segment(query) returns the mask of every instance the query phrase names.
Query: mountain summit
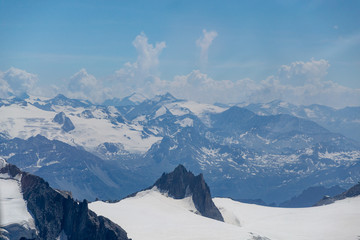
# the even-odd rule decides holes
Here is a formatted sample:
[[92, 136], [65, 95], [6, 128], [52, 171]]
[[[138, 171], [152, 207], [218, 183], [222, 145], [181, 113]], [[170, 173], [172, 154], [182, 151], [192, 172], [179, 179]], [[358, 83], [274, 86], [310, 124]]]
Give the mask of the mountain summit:
[[87, 239], [97, 239], [128, 240], [127, 233], [119, 226], [115, 224], [105, 217], [98, 216], [88, 208], [88, 203], [85, 199], [82, 203], [74, 200], [69, 196], [65, 197], [59, 190], [52, 189], [46, 181], [39, 177], [19, 170], [15, 165], [9, 164], [0, 158], [0, 188], [5, 189], [0, 197], [2, 215], [0, 232], [5, 235], [3, 238], [1, 234], [0, 239], [78, 239], [78, 240]]
[[169, 173], [164, 173], [155, 183], [152, 187], [157, 187], [161, 191], [166, 192], [167, 194], [175, 199], [181, 199], [190, 196], [192, 196], [193, 201], [196, 208], [202, 216], [203, 216], [221, 221], [224, 221], [222, 215], [213, 202], [211, 197], [210, 190], [204, 179], [202, 174], [196, 176], [185, 168], [183, 165], [179, 165], [173, 172]]

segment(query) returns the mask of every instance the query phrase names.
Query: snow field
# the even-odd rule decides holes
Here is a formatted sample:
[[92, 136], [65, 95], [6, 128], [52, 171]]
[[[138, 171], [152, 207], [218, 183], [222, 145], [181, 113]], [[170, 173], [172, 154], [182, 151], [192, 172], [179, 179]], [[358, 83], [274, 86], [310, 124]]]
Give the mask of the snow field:
[[224, 218], [225, 222], [243, 227], [251, 231], [255, 231], [261, 235], [265, 235], [271, 239], [281, 239], [303, 240], [307, 239], [328, 240], [357, 240], [360, 235], [360, 197], [355, 197], [337, 201], [332, 204], [323, 206], [306, 208], [283, 208], [267, 207], [237, 202], [230, 199], [222, 198], [213, 198], [214, 202], [221, 212]]
[[34, 221], [32, 217], [28, 211], [26, 205], [26, 203], [23, 198], [19, 181], [14, 179], [7, 178], [5, 173], [0, 176], [0, 226], [3, 227], [8, 225], [17, 223], [23, 226], [28, 229], [35, 229]]
[[125, 199], [115, 203], [107, 203], [99, 201], [95, 202], [89, 204], [89, 208], [98, 214], [106, 217], [118, 224], [127, 231], [129, 238], [136, 240], [202, 240], [214, 240], [225, 239], [229, 240], [248, 239], [252, 239], [252, 235], [243, 229], [236, 226], [200, 216], [194, 213], [196, 210], [193, 204], [191, 197], [184, 199], [178, 200], [165, 196], [155, 189], [141, 192], [134, 197]]
[[340, 240], [357, 240], [360, 235], [360, 197], [345, 199], [325, 206], [306, 208], [283, 208], [267, 207], [251, 204], [240, 203], [226, 198], [214, 198], [214, 202], [224, 217], [225, 223], [211, 219], [195, 214], [196, 210], [190, 198], [176, 200], [161, 193], [155, 189], [139, 192], [135, 197], [125, 199], [116, 203], [94, 202], [89, 204], [89, 208], [98, 214], [106, 217], [123, 227], [128, 233], [129, 237], [135, 240], [150, 239], [193, 240], [204, 239], [222, 239], [227, 240], [238, 239], [261, 239], [256, 237], [260, 236], [264, 239], [279, 240]]
[[[29, 104], [25, 106], [14, 105], [0, 107], [0, 132], [7, 132], [12, 138], [17, 137], [24, 139], [40, 134], [52, 140], [56, 139], [67, 143], [74, 146], [79, 145], [90, 151], [95, 149], [99, 145], [105, 142], [122, 143], [125, 150], [135, 153], [144, 153], [156, 142], [161, 140], [161, 137], [150, 136], [146, 138], [142, 137], [143, 127], [137, 123], [133, 124], [124, 124], [120, 123], [117, 125], [112, 124], [109, 120], [102, 118], [95, 118], [89, 119], [76, 116], [84, 110], [84, 108], [70, 109], [59, 106], [55, 107], [56, 112], [42, 110]], [[52, 121], [56, 114], [62, 111], [71, 119], [76, 128], [68, 133], [63, 132], [60, 125]], [[93, 113], [96, 115], [101, 115]]]

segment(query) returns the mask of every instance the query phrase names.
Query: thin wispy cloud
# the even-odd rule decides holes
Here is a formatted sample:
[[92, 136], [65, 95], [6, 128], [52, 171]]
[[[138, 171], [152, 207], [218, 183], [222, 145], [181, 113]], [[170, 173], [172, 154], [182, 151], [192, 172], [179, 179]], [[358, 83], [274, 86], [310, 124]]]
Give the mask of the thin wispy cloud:
[[203, 34], [200, 38], [196, 40], [196, 44], [199, 48], [200, 46], [200, 63], [202, 67], [205, 67], [208, 61], [208, 51], [213, 41], [218, 35], [219, 34], [215, 31], [209, 31], [209, 32], [205, 29], [203, 29]]
[[136, 49], [138, 54], [136, 61], [132, 63], [128, 62], [120, 69], [116, 71], [113, 80], [115, 80], [116, 89], [122, 93], [127, 92], [135, 91], [140, 88], [144, 86], [146, 82], [151, 81], [157, 74], [157, 68], [159, 64], [159, 56], [162, 51], [166, 46], [166, 43], [163, 41], [154, 45], [148, 42], [147, 36], [143, 33], [140, 33], [135, 39], [132, 43]]

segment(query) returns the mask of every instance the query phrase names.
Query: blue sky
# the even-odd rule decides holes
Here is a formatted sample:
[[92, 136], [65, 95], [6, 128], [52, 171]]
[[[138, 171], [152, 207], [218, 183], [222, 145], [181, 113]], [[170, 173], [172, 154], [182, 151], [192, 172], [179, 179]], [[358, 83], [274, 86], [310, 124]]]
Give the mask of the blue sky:
[[[355, 90], [360, 88], [360, 1], [159, 1], [0, 1], [0, 71], [5, 72], [12, 67], [36, 74], [36, 86], [41, 87], [56, 85], [60, 88], [72, 81], [76, 81], [73, 75], [83, 69], [105, 87], [111, 87], [115, 83], [135, 82], [139, 79], [130, 79], [124, 80], [116, 77], [116, 72], [124, 68], [125, 63], [138, 64], [143, 47], [135, 48], [134, 43], [137, 36], [144, 36], [148, 47], [160, 42], [165, 44], [152, 57], [157, 64], [153, 64], [148, 72], [140, 74], [144, 81], [166, 81], [165, 86], [176, 80], [176, 76], [189, 76], [195, 70], [215, 81], [230, 81], [235, 82], [241, 79], [251, 79], [253, 85], [278, 75], [284, 65], [290, 66], [294, 63], [300, 63], [303, 72], [307, 69], [306, 64], [316, 63], [322, 60], [326, 60], [325, 73], [321, 75], [322, 81], [328, 81]], [[197, 42], [205, 36], [205, 33], [216, 33], [204, 51]], [[227, 101], [262, 101], [260, 99], [235, 96]], [[314, 80], [303, 80], [304, 84], [319, 81], [317, 74]], [[123, 97], [127, 92], [116, 94], [107, 92], [112, 96]], [[356, 105], [357, 91], [350, 105]], [[136, 90], [136, 83], [127, 91]], [[204, 97], [204, 101], [214, 101], [219, 99], [208, 99]], [[268, 98], [276, 98], [275, 94]], [[165, 90], [164, 83], [161, 90]], [[305, 73], [307, 79], [309, 74]]]

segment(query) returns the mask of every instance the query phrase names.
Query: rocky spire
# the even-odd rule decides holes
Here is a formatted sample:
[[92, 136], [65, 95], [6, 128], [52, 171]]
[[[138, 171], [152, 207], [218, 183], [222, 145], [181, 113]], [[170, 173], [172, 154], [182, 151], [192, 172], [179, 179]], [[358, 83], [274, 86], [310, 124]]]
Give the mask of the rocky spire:
[[160, 191], [165, 192], [170, 196], [176, 199], [181, 199], [190, 196], [192, 196], [193, 201], [196, 208], [202, 216], [208, 217], [216, 220], [223, 221], [223, 218], [220, 212], [215, 205], [212, 200], [209, 187], [204, 180], [203, 175], [194, 176], [194, 174], [186, 170], [186, 169], [183, 165], [179, 165], [173, 172], [165, 174], [165, 173], [157, 180], [153, 186], [156, 186]]

